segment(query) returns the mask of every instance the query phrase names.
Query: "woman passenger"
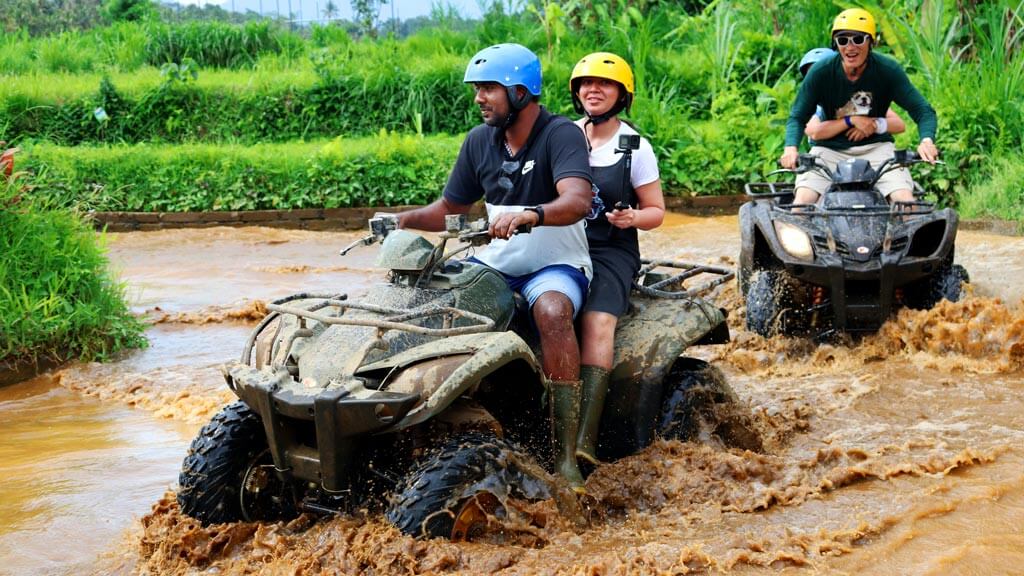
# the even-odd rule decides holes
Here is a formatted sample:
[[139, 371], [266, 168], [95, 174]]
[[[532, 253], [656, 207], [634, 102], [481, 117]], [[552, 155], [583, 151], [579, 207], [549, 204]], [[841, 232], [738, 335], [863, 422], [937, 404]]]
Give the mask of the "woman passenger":
[[570, 86], [575, 110], [585, 116], [577, 121], [588, 141], [595, 193], [591, 211], [586, 220], [586, 230], [593, 266], [593, 277], [581, 320], [581, 366], [582, 394], [576, 456], [597, 465], [596, 441], [613, 359], [614, 334], [618, 319], [627, 309], [632, 282], [640, 267], [640, 259], [637, 230], [652, 230], [663, 222], [664, 204], [657, 162], [652, 147], [632, 126], [619, 118], [620, 113], [629, 111], [634, 95], [634, 77], [630, 66], [620, 57], [612, 53], [598, 52], [586, 56], [577, 63], [571, 75]]

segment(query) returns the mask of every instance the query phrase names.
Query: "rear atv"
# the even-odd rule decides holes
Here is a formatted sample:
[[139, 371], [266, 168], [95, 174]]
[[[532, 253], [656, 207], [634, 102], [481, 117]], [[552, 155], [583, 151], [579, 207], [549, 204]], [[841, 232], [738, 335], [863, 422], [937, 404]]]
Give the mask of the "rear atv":
[[969, 281], [966, 270], [954, 261], [958, 216], [952, 208], [938, 209], [932, 203], [920, 200], [890, 204], [874, 185], [889, 170], [913, 165], [923, 161], [914, 152], [900, 151], [876, 170], [863, 160], [851, 160], [839, 164], [834, 174], [815, 155], [801, 155], [798, 169], [777, 172], [820, 172], [832, 181], [817, 205], [793, 205], [794, 185], [779, 183], [750, 183], [745, 187], [750, 200], [740, 210], [741, 244], [739, 283], [746, 302], [747, 329], [767, 337], [777, 334], [809, 336], [822, 339], [845, 333], [868, 333], [876, 331], [899, 306], [927, 310], [943, 299], [957, 301], [962, 296], [962, 284]]
[[[491, 519], [511, 514], [508, 498], [565, 501], [565, 490], [542, 467], [552, 465], [547, 398], [550, 394], [536, 354], [522, 335], [510, 330], [517, 302], [497, 271], [452, 256], [487, 241], [486, 225], [451, 216], [437, 243], [396, 228], [393, 218], [372, 218], [370, 235], [358, 243], [383, 242], [377, 264], [390, 270], [387, 283], [371, 290], [361, 301], [350, 301], [343, 295], [299, 294], [270, 303], [270, 313], [256, 328], [244, 346], [241, 360], [224, 368], [227, 384], [240, 399], [212, 419], [194, 441], [180, 475], [178, 500], [184, 513], [205, 523], [285, 519], [304, 511], [334, 513], [381, 505], [387, 519], [405, 533], [425, 537], [469, 538], [483, 530]], [[659, 435], [687, 439], [715, 429], [693, 425], [694, 419], [708, 416], [711, 405], [735, 399], [723, 378], [678, 376], [701, 362], [679, 356], [691, 344], [728, 342], [724, 312], [696, 296], [732, 278], [728, 270], [670, 262], [646, 262], [628, 314], [620, 321], [608, 403], [602, 422], [598, 449], [601, 459], [617, 459], [646, 447]], [[682, 283], [711, 276], [699, 286], [688, 290]], [[446, 253], [446, 244], [454, 239], [464, 245]]]

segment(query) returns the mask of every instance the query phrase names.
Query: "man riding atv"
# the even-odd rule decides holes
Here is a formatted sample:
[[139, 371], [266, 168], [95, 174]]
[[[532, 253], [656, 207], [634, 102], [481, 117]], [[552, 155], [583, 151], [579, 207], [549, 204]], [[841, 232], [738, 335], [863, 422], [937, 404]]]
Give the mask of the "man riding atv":
[[[843, 159], [864, 159], [877, 168], [894, 156], [894, 140], [890, 133], [879, 133], [877, 119], [884, 118], [893, 101], [905, 109], [918, 126], [921, 139], [917, 149], [920, 159], [935, 163], [939, 153], [933, 141], [937, 122], [935, 111], [911, 83], [902, 68], [893, 59], [874, 53], [872, 49], [878, 39], [875, 19], [865, 10], [856, 8], [843, 11], [835, 18], [832, 28], [832, 44], [838, 55], [820, 60], [811, 67], [802, 84], [787, 121], [784, 152], [778, 161], [785, 169], [797, 168], [799, 143], [805, 126], [820, 105], [827, 119], [820, 126], [810, 153], [820, 158], [832, 172]], [[913, 184], [908, 170], [901, 168], [886, 172], [876, 183], [878, 190], [892, 202], [913, 202]], [[830, 180], [816, 171], [806, 171], [797, 176], [794, 204], [814, 204], [830, 184]]]
[[[468, 133], [441, 198], [430, 205], [400, 214], [399, 227], [435, 231], [443, 230], [445, 214], [466, 214], [477, 200], [484, 197], [493, 240], [475, 259], [500, 272], [511, 288], [526, 299], [539, 332], [544, 376], [550, 381], [553, 433], [557, 456], [556, 470], [576, 489], [584, 484], [575, 459], [580, 403], [580, 352], [572, 321], [583, 305], [592, 271], [583, 221], [591, 206], [591, 174], [584, 135], [566, 118], [551, 114], [537, 103], [541, 92], [541, 68], [538, 56], [519, 44], [501, 44], [479, 51], [468, 64], [463, 82], [472, 83], [484, 123]], [[522, 227], [532, 227], [531, 234], [515, 234]]]

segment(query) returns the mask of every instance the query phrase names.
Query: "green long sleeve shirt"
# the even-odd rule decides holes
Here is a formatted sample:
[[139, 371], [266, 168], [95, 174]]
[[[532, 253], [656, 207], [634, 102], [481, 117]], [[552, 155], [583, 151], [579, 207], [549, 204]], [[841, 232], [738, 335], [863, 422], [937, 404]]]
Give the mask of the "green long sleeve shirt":
[[[856, 82], [849, 81], [843, 69], [841, 57], [837, 55], [817, 62], [809, 71], [800, 88], [786, 125], [785, 146], [798, 146], [803, 135], [804, 127], [819, 105], [824, 109], [826, 119], [840, 119], [846, 116], [859, 115], [884, 118], [893, 101], [907, 112], [917, 125], [920, 138], [934, 138], [937, 126], [936, 112], [912, 84], [900, 65], [892, 58], [870, 52], [864, 72]], [[830, 139], [814, 142], [820, 146], [840, 150], [859, 145], [894, 141], [891, 134], [876, 134], [857, 142], [850, 142], [844, 132]]]

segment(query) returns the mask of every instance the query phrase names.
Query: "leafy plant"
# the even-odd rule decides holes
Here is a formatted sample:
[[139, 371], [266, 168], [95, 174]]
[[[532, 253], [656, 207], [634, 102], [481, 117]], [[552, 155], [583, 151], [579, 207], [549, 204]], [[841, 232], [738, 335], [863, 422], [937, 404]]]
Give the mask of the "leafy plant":
[[73, 209], [56, 207], [45, 188], [34, 182], [31, 196], [20, 192], [22, 182], [0, 184], [0, 362], [8, 364], [45, 357], [58, 360], [77, 358], [103, 361], [122, 349], [145, 346], [142, 323], [130, 314], [124, 299], [124, 288], [110, 274], [103, 251], [103, 238], [98, 238], [88, 223]]

